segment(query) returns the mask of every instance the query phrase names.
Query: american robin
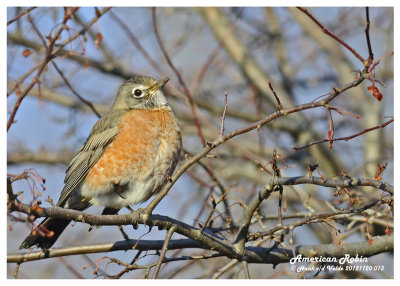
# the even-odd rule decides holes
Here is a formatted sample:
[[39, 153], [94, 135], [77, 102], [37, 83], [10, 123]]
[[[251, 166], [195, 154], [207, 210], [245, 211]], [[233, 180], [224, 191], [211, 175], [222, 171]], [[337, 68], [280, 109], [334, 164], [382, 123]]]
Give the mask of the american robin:
[[[105, 206], [103, 214], [116, 214], [121, 208], [146, 201], [160, 190], [175, 170], [181, 148], [181, 133], [176, 121], [174, 115], [161, 90], [169, 78], [159, 81], [147, 76], [135, 76], [122, 84], [110, 111], [98, 120], [92, 129], [90, 135], [74, 157], [66, 170], [65, 185], [61, 193], [57, 206], [69, 209], [83, 210], [92, 205]], [[42, 231], [35, 230], [20, 244], [20, 249], [32, 247], [36, 245], [44, 249], [50, 248], [68, 225], [71, 221], [59, 219], [47, 218], [38, 226]]]

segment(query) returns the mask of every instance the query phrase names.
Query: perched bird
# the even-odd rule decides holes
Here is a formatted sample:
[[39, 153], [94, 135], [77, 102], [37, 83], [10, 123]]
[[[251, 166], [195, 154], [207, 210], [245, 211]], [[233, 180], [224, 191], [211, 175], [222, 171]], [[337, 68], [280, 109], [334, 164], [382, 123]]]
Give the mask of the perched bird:
[[[92, 205], [105, 206], [103, 214], [116, 214], [121, 208], [146, 201], [153, 195], [159, 192], [176, 168], [181, 148], [181, 133], [173, 113], [161, 90], [169, 79], [158, 81], [148, 76], [137, 75], [122, 84], [110, 111], [100, 118], [93, 127], [87, 139], [70, 163], [66, 171], [65, 184], [58, 201], [57, 206], [69, 209], [83, 210]], [[20, 244], [20, 249], [29, 248], [36, 245], [44, 249], [50, 248], [68, 225], [70, 221], [61, 219], [47, 218], [38, 226], [42, 231], [35, 228], [27, 238]]]

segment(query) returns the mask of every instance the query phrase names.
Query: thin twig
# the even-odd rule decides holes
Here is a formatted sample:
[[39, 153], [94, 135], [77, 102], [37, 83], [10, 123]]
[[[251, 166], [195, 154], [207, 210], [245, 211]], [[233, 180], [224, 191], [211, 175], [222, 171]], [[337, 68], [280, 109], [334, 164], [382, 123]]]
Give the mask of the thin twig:
[[57, 258], [62, 262], [60, 263], [64, 264], [65, 268], [69, 270], [74, 274], [77, 279], [84, 279], [84, 277], [69, 263], [64, 257], [61, 256]]
[[277, 108], [279, 110], [281, 110], [283, 107], [280, 101], [280, 100], [272, 86], [272, 84], [270, 80], [268, 81], [268, 85], [274, 96], [276, 100], [278, 105]]
[[331, 110], [332, 109], [328, 108], [328, 116], [329, 128], [328, 133], [329, 149], [332, 149], [333, 145], [333, 144], [334, 138], [333, 140], [334, 132], [334, 126], [332, 116]]
[[305, 14], [321, 28], [322, 32], [328, 35], [337, 41], [352, 53], [358, 59], [365, 65], [366, 64], [365, 59], [358, 54], [353, 48], [341, 39], [331, 32], [324, 27], [306, 8], [302, 7], [296, 7]]
[[224, 108], [221, 120], [221, 124], [220, 135], [223, 136], [224, 134], [224, 126], [226, 114], [227, 108], [228, 106], [227, 101], [227, 97], [228, 95], [226, 91], [225, 93], [225, 99]]
[[193, 84], [192, 85], [192, 93], [196, 95], [197, 92], [199, 88], [200, 84], [206, 73], [208, 69], [211, 65], [213, 61], [214, 61], [218, 54], [222, 49], [222, 44], [220, 41], [219, 44], [217, 46], [211, 53], [201, 67], [200, 66], [199, 72], [194, 80]]
[[[93, 24], [97, 23], [100, 18], [101, 17], [111, 9], [111, 7], [108, 7], [96, 12], [96, 16], [89, 22], [88, 22], [86, 26], [63, 42], [59, 44], [52, 54], [54, 57], [60, 53], [66, 45], [87, 32], [91, 27]], [[71, 54], [70, 52], [66, 54]]]
[[375, 206], [381, 205], [386, 203], [386, 201], [382, 199], [373, 202], [362, 207], [357, 209], [341, 210], [329, 213], [322, 213], [318, 214], [291, 222], [290, 224], [272, 227], [268, 231], [253, 233], [249, 235], [248, 241], [253, 241], [262, 237], [270, 236], [281, 230], [292, 230], [297, 227], [307, 224], [313, 223], [325, 222], [331, 219], [335, 218], [339, 219], [349, 217], [358, 214], [362, 213], [366, 210], [371, 208]]
[[358, 115], [353, 114], [341, 108], [335, 107], [328, 104], [327, 103], [326, 108], [327, 108], [335, 111], [341, 115], [345, 116], [344, 115], [346, 114], [357, 119], [358, 119], [362, 118]]
[[[195, 78], [195, 79], [192, 86], [192, 94], [196, 94], [201, 82], [205, 75], [208, 69], [216, 58], [219, 52], [222, 50], [223, 46], [223, 41], [219, 40], [218, 44], [210, 54], [199, 70], [199, 72]], [[244, 8], [240, 8], [240, 10], [237, 14], [236, 18], [235, 19], [232, 23], [226, 36], [227, 37], [229, 37], [234, 31], [237, 22], [241, 16], [243, 11], [244, 11]]]
[[118, 225], [118, 228], [122, 235], [125, 240], [129, 240], [130, 239], [127, 233], [126, 233], [121, 225]]
[[43, 64], [40, 62], [35, 65], [27, 72], [16, 80], [14, 81], [15, 83], [7, 92], [7, 97], [8, 97], [17, 90], [18, 91], [21, 87], [22, 84], [25, 80], [27, 78], [36, 70]]
[[250, 275], [249, 271], [248, 264], [245, 260], [244, 262], [243, 260], [242, 265], [244, 271], [245, 277], [246, 279], [250, 279]]
[[20, 266], [22, 264], [18, 263], [17, 262], [16, 267], [14, 271], [14, 278], [17, 279], [18, 279], [18, 275]]
[[309, 143], [309, 144], [299, 147], [292, 147], [293, 150], [297, 151], [310, 147], [310, 146], [322, 143], [328, 142], [339, 141], [343, 141], [341, 140], [347, 141], [364, 134], [371, 131], [385, 127], [394, 121], [393, 117], [392, 119], [388, 120], [388, 121], [374, 127], [368, 128], [361, 131], [357, 133], [350, 136], [337, 138], [333, 139], [325, 139], [318, 141]]
[[365, 29], [365, 33], [367, 42], [368, 50], [369, 53], [368, 62], [371, 63], [373, 62], [374, 56], [372, 50], [372, 48], [370, 38], [369, 30], [370, 26], [369, 11], [369, 7], [366, 7], [366, 20], [367, 24]]
[[[74, 61], [78, 63], [82, 66], [91, 67], [98, 70], [103, 73], [114, 75], [120, 77], [124, 79], [128, 79], [132, 77], [132, 73], [127, 71], [122, 68], [111, 63], [105, 63], [103, 59], [102, 61], [89, 58], [83, 54], [71, 52], [71, 50], [63, 49], [57, 50], [57, 56], [63, 56], [70, 60]], [[44, 47], [37, 43], [22, 37], [15, 33], [8, 33], [7, 38], [11, 43], [22, 46], [39, 51]], [[77, 37], [84, 34], [87, 26], [83, 27], [75, 36], [71, 36], [64, 44], [66, 45]], [[87, 25], [92, 25], [93, 23], [91, 22]]]
[[217, 204], [214, 197], [213, 197], [211, 193], [210, 198], [210, 200], [212, 205], [212, 209], [210, 211], [206, 220], [200, 230], [201, 233], [203, 233], [209, 222], [216, 209], [217, 205]]
[[[217, 185], [221, 192], [221, 196], [225, 196], [227, 195], [227, 191], [225, 187], [215, 174], [207, 165], [200, 161], [198, 161], [198, 163], [207, 173], [210, 177]], [[226, 222], [228, 227], [235, 224], [234, 222], [226, 196], [223, 202], [226, 214], [225, 218], [225, 222]]]
[[[102, 40], [100, 47], [99, 47], [101, 50], [105, 58], [104, 62], [108, 64], [113, 63], [115, 62], [114, 58], [113, 53], [106, 45]], [[94, 42], [99, 41], [99, 32], [98, 30], [99, 28], [97, 23], [96, 26], [97, 31], [96, 32], [90, 29], [87, 31], [90, 37], [93, 41]], [[86, 26], [85, 25], [84, 21], [80, 15], [76, 14], [74, 16], [74, 20], [82, 27]], [[85, 49], [81, 41], [80, 40], [80, 44], [84, 53]], [[71, 46], [71, 52], [72, 50], [72, 44]], [[109, 14], [112, 11], [110, 10]]]
[[[333, 216], [346, 219], [348, 215], [348, 219], [352, 221], [365, 221], [365, 217], [358, 216], [355, 214], [351, 214], [351, 218], [347, 211], [343, 210], [337, 211], [335, 209], [335, 211], [331, 213], [333, 218]], [[297, 213], [285, 214], [282, 218], [286, 220], [288, 219], [299, 218], [303, 218], [310, 217], [314, 216], [316, 219], [319, 214], [315, 215], [311, 212], [299, 212]], [[392, 215], [391, 217], [386, 215], [386, 219], [381, 219], [379, 218], [385, 216], [381, 213], [380, 213], [373, 219], [373, 223], [383, 226], [387, 226], [387, 224], [390, 228], [394, 228], [394, 223], [387, 223], [388, 218], [393, 219]], [[275, 214], [267, 214], [269, 215], [264, 215], [258, 218], [262, 221], [271, 220], [277, 220], [278, 216]], [[324, 217], [327, 214], [323, 214]]]
[[158, 43], [167, 62], [174, 72], [178, 78], [178, 80], [183, 89], [186, 96], [189, 102], [195, 125], [197, 129], [198, 134], [201, 140], [203, 147], [206, 145], [206, 141], [203, 135], [199, 121], [198, 117], [197, 116], [195, 103], [191, 94], [183, 79], [182, 75], [180, 73], [173, 63], [169, 56], [168, 52], [166, 50], [160, 35], [158, 31], [157, 24], [156, 9], [154, 6], [152, 9], [153, 26], [154, 30]]
[[237, 260], [233, 260], [226, 264], [222, 267], [216, 272], [214, 274], [212, 278], [215, 279], [217, 279], [221, 277], [224, 273], [238, 264], [240, 262]]
[[140, 42], [133, 33], [129, 26], [123, 21], [114, 13], [110, 10], [109, 14], [111, 18], [112, 19], [118, 24], [125, 33], [131, 42], [139, 51], [157, 72], [158, 72], [161, 76], [162, 72], [159, 66], [152, 58], [143, 47]]
[[175, 230], [175, 227], [171, 227], [168, 231], [165, 239], [159, 259], [153, 275], [153, 279], [156, 279], [160, 269], [162, 263], [166, 253], [168, 245]]
[[65, 76], [61, 69], [59, 68], [55, 62], [52, 62], [55, 68], [64, 81], [67, 86], [70, 90], [77, 98], [91, 109], [96, 115], [99, 119], [101, 116], [101, 114], [97, 111], [95, 107], [91, 101], [87, 100], [80, 95], [72, 86], [68, 80]]
[[67, 22], [71, 17], [79, 8], [75, 8], [70, 10], [66, 10], [63, 21], [60, 28], [51, 39], [44, 59], [40, 67], [31, 83], [24, 92], [17, 97], [17, 100], [11, 113], [7, 125], [7, 132], [11, 126], [14, 122], [14, 119], [19, 108], [23, 100], [36, 83], [40, 84], [39, 78], [42, 73], [47, 65], [54, 57], [52, 54], [55, 43], [57, 39], [58, 39], [62, 32], [66, 27]]
[[37, 8], [38, 7], [30, 7], [19, 14], [14, 18], [7, 22], [7, 26], [8, 26], [19, 19], [21, 17], [29, 13], [33, 10]]
[[11, 126], [14, 122], [14, 119], [19, 108], [23, 100], [36, 83], [40, 84], [39, 78], [42, 73], [49, 62], [57, 56], [60, 51], [62, 51], [63, 47], [78, 37], [86, 32], [94, 23], [98, 21], [99, 17], [100, 17], [110, 9], [109, 7], [105, 8], [98, 13], [97, 13], [95, 18], [90, 21], [83, 29], [78, 32], [73, 36], [66, 40], [55, 48], [55, 44], [62, 32], [66, 27], [66, 23], [79, 8], [75, 7], [67, 10], [60, 28], [51, 39], [51, 40], [47, 49], [45, 57], [36, 74], [30, 85], [26, 88], [24, 92], [19, 95], [12, 111], [9, 117], [7, 124], [7, 132]]
[[[75, 90], [69, 82], [67, 78], [66, 78], [64, 74], [58, 66], [53, 60], [52, 63], [55, 68], [64, 81], [67, 86], [71, 91], [74, 95], [78, 97], [78, 99], [88, 106], [98, 117], [99, 118], [101, 117], [100, 113], [96, 110], [93, 104], [89, 101], [85, 99], [77, 92]], [[36, 26], [32, 20], [29, 14], [28, 14], [27, 18], [36, 33], [41, 40], [43, 45], [48, 49], [47, 44], [45, 39]]]
[[283, 188], [280, 188], [279, 190], [279, 194], [278, 211], [278, 225], [282, 225], [282, 202], [283, 192]]
[[46, 41], [43, 36], [40, 32], [36, 25], [34, 23], [30, 16], [30, 14], [28, 14], [27, 17], [28, 22], [30, 23], [35, 32], [38, 36], [42, 42], [43, 46], [47, 49], [48, 48], [47, 45]]

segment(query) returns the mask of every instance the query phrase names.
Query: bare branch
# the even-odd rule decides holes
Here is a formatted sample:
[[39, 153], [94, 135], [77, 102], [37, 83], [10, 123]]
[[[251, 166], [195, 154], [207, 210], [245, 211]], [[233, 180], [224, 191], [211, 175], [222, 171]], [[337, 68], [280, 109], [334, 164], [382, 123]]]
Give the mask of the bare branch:
[[166, 252], [168, 248], [168, 245], [175, 230], [174, 226], [173, 228], [172, 226], [168, 231], [165, 239], [159, 259], [153, 275], [153, 279], [156, 279], [162, 263], [165, 256]]
[[347, 141], [364, 134], [374, 130], [383, 128], [390, 124], [390, 123], [394, 122], [394, 118], [391, 119], [381, 124], [380, 125], [365, 129], [355, 134], [349, 136], [337, 138], [324, 139], [319, 141], [313, 142], [310, 143], [304, 146], [298, 147], [292, 147], [293, 150], [297, 151], [310, 147], [310, 146], [318, 144], [327, 142], [342, 141], [342, 140]]
[[136, 37], [131, 30], [125, 23], [125, 22], [120, 19], [113, 11], [110, 11], [110, 15], [113, 20], [118, 24], [128, 37], [129, 39], [142, 54], [145, 58], [151, 65], [159, 74], [162, 74], [162, 72], [158, 65], [147, 52], [143, 47], [140, 42]]
[[82, 97], [72, 86], [68, 80], [65, 76], [61, 69], [57, 66], [55, 62], [52, 62], [55, 68], [64, 81], [67, 86], [70, 90], [77, 98], [91, 109], [96, 115], [99, 119], [101, 116], [99, 112], [98, 112], [92, 102], [89, 101]]
[[[353, 257], [357, 256], [369, 257], [383, 252], [392, 251], [394, 247], [394, 241], [393, 236], [377, 236], [372, 238], [374, 242], [371, 246], [368, 241], [362, 242], [343, 243], [341, 251], [335, 244], [315, 245], [295, 245], [296, 255], [300, 254], [305, 257], [334, 257], [339, 259], [347, 254]], [[20, 263], [56, 257], [89, 253], [94, 253], [115, 251], [122, 250], [131, 250], [133, 246], [137, 243], [136, 248], [149, 249], [161, 249], [164, 243], [164, 240], [154, 241], [141, 241], [137, 242], [133, 240], [131, 241], [121, 241], [96, 245], [81, 246], [56, 249], [51, 249], [45, 252], [40, 251], [18, 254], [9, 254], [7, 257], [7, 263]], [[245, 261], [249, 263], [256, 263], [277, 264], [289, 262], [291, 258], [295, 257], [292, 253], [291, 249], [284, 249], [276, 248], [269, 253], [265, 247], [248, 247], [246, 250], [246, 257]], [[200, 245], [189, 240], [171, 240], [168, 245], [168, 249], [172, 249], [190, 247], [201, 247]]]
[[374, 59], [374, 55], [373, 55], [371, 43], [370, 38], [369, 30], [370, 26], [369, 11], [369, 7], [366, 7], [366, 20], [367, 24], [366, 25], [365, 32], [367, 43], [369, 55], [368, 59], [369, 63], [372, 63]]
[[7, 125], [7, 132], [11, 126], [14, 122], [14, 119], [18, 109], [22, 101], [37, 82], [40, 84], [39, 78], [42, 73], [47, 65], [58, 53], [62, 48], [70, 42], [78, 37], [85, 32], [92, 25], [97, 22], [99, 18], [111, 8], [104, 8], [92, 21], [87, 24], [87, 26], [70, 38], [59, 45], [53, 50], [54, 47], [57, 40], [66, 26], [66, 23], [79, 8], [74, 8], [65, 14], [63, 21], [60, 28], [51, 39], [50, 43], [49, 43], [45, 57], [41, 65], [36, 74], [34, 79], [24, 92], [19, 96], [9, 117]]
[[358, 54], [353, 48], [341, 39], [334, 34], [328, 30], [305, 8], [303, 7], [296, 7], [305, 14], [321, 28], [322, 32], [328, 35], [337, 41], [352, 53], [358, 59], [365, 65], [366, 65], [366, 63], [365, 59]]
[[224, 108], [221, 120], [221, 123], [220, 136], [223, 136], [224, 134], [224, 129], [226, 128], [224, 128], [226, 113], [228, 105], [227, 102], [227, 97], [228, 95], [225, 91], [225, 101]]
[[200, 138], [203, 145], [203, 146], [207, 145], [204, 137], [202, 133], [201, 127], [196, 113], [196, 108], [195, 103], [191, 94], [183, 79], [182, 75], [180, 73], [173, 63], [169, 56], [167, 51], [164, 46], [163, 42], [160, 35], [158, 31], [157, 24], [156, 9], [154, 6], [152, 9], [153, 24], [154, 32], [155, 32], [158, 43], [163, 53], [163, 54], [169, 65], [172, 69], [178, 78], [180, 84], [183, 88], [185, 94], [189, 102], [194, 121], [197, 128], [198, 134]]
[[19, 19], [21, 17], [25, 15], [30, 13], [33, 10], [37, 8], [38, 7], [31, 7], [27, 9], [22, 12], [12, 19], [7, 22], [7, 26], [8, 26]]

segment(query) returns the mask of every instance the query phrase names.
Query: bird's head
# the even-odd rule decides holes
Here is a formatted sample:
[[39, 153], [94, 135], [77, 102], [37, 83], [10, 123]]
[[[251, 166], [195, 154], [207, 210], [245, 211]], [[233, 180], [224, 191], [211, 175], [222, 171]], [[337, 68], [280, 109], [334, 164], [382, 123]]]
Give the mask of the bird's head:
[[165, 84], [169, 81], [169, 77], [159, 81], [158, 81], [153, 78], [148, 76], [137, 75], [124, 82], [119, 89], [118, 94], [115, 100], [112, 109], [148, 109], [160, 107], [169, 105], [168, 104], [165, 97], [161, 89], [163, 88]]

